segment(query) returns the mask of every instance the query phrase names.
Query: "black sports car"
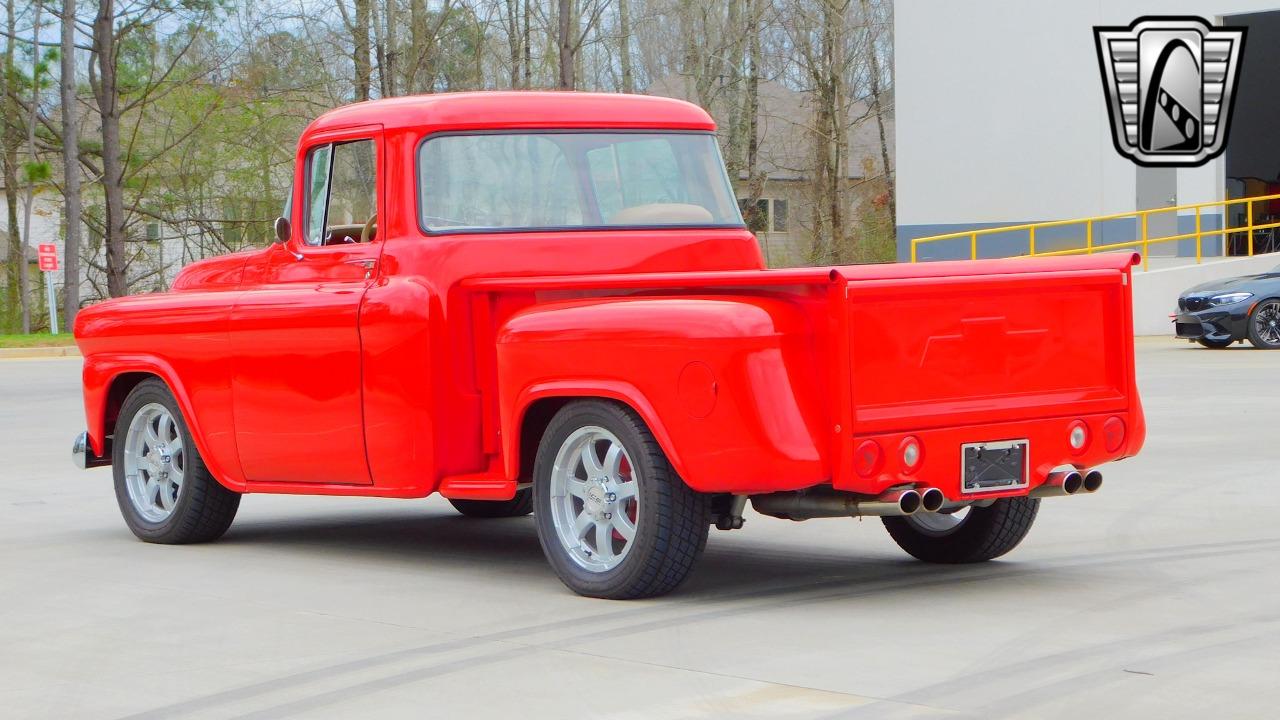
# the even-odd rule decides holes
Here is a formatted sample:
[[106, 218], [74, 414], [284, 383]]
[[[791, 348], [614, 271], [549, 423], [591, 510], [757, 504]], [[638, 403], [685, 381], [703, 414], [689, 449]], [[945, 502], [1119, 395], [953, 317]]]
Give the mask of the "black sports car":
[[1280, 265], [1266, 273], [1208, 282], [1194, 287], [1182, 293], [1178, 300], [1178, 313], [1174, 316], [1177, 337], [1195, 341], [1208, 348], [1224, 348], [1235, 342], [1247, 339], [1256, 347], [1262, 349], [1280, 349]]

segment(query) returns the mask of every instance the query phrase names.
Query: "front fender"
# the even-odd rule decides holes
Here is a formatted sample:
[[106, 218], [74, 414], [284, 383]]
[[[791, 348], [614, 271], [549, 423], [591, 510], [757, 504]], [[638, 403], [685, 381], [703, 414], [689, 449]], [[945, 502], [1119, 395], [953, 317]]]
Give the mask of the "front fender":
[[156, 376], [165, 382], [175, 399], [202, 460], [216, 479], [230, 489], [243, 493], [245, 487], [234, 447], [234, 435], [228, 432], [209, 434], [201, 420], [202, 414], [196, 412], [191, 394], [170, 362], [159, 356], [137, 353], [104, 353], [86, 356], [82, 372], [87, 429], [90, 444], [95, 454], [101, 455], [105, 452], [106, 438], [114, 429], [106, 427], [110, 387], [120, 376], [131, 373], [142, 373]]
[[677, 472], [692, 487], [703, 492], [759, 492], [806, 487], [831, 478], [822, 428], [830, 426], [823, 403], [823, 378], [808, 317], [797, 304], [771, 298], [748, 296], [698, 296], [694, 297], [635, 297], [579, 300], [539, 305], [508, 318], [497, 333], [497, 370], [506, 474], [513, 479], [519, 470], [520, 432], [526, 410], [537, 400], [554, 397], [603, 397], [628, 404], [646, 422]]

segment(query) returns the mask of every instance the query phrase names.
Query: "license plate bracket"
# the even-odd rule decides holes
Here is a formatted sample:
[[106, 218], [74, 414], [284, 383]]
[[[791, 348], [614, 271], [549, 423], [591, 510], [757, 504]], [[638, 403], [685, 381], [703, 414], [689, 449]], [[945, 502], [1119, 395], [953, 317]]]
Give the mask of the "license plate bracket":
[[1029, 440], [1023, 439], [1011, 440], [967, 443], [961, 445], [961, 493], [974, 494], [1009, 491], [1028, 487]]

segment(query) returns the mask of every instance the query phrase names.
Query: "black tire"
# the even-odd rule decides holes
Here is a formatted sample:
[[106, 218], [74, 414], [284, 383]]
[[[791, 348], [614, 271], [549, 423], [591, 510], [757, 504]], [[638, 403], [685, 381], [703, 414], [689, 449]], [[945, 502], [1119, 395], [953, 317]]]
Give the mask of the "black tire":
[[1230, 346], [1235, 341], [1229, 340], [1210, 340], [1206, 338], [1200, 338], [1195, 341], [1207, 349], [1224, 349]]
[[1027, 535], [1037, 514], [1040, 500], [1022, 497], [1001, 499], [986, 507], [970, 506], [967, 516], [953, 529], [943, 532], [927, 532], [906, 517], [884, 517], [883, 522], [889, 533], [901, 548], [919, 560], [932, 563], [955, 564], [983, 562], [1002, 556], [1015, 548]]
[[[580, 595], [612, 599], [632, 599], [662, 595], [675, 589], [686, 579], [706, 545], [710, 520], [709, 496], [690, 489], [671, 467], [660, 446], [642, 420], [626, 406], [607, 401], [585, 400], [570, 402], [553, 417], [539, 444], [534, 469], [534, 515], [540, 543], [552, 568], [565, 585]], [[597, 572], [585, 568], [576, 561], [558, 535], [552, 510], [551, 475], [557, 454], [575, 431], [592, 426], [605, 429], [619, 440], [630, 459], [637, 488], [638, 513], [631, 547], [614, 568]]]
[[1248, 320], [1248, 338], [1251, 344], [1257, 348], [1271, 350], [1280, 349], [1280, 338], [1275, 335], [1280, 329], [1280, 299], [1270, 299], [1259, 303], [1253, 310]]
[[[143, 541], [162, 544], [183, 544], [213, 541], [223, 535], [232, 523], [239, 506], [241, 494], [227, 489], [212, 476], [199, 454], [175, 399], [165, 383], [158, 379], [149, 379], [138, 384], [129, 394], [122, 406], [116, 423], [112, 454], [115, 494], [124, 520], [132, 532]], [[135, 415], [143, 408], [152, 403], [160, 404], [168, 410], [183, 441], [184, 477], [171, 513], [164, 521], [153, 522], [144, 517], [130, 499], [125, 473], [124, 455], [128, 430]]]
[[525, 516], [533, 511], [533, 500], [531, 488], [519, 489], [512, 499], [504, 501], [495, 501], [452, 499], [448, 500], [458, 512], [467, 517], [486, 518], [503, 518]]

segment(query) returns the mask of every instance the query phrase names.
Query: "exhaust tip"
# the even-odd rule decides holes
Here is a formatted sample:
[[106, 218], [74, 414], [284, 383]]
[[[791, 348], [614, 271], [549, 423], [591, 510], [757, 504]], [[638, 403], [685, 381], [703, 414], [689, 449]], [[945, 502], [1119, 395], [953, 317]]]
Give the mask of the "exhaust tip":
[[928, 488], [920, 495], [920, 509], [926, 512], [936, 512], [941, 509], [946, 499], [942, 491], [937, 488]]
[[1091, 470], [1083, 477], [1083, 490], [1090, 493], [1095, 492], [1102, 486], [1103, 481], [1103, 477], [1101, 472], [1097, 470]]
[[1084, 479], [1080, 473], [1075, 471], [1071, 471], [1066, 474], [1063, 479], [1062, 484], [1063, 491], [1068, 495], [1077, 493], [1084, 487]]
[[921, 506], [921, 496], [916, 490], [906, 490], [900, 496], [898, 502], [899, 508], [904, 515], [914, 514]]

